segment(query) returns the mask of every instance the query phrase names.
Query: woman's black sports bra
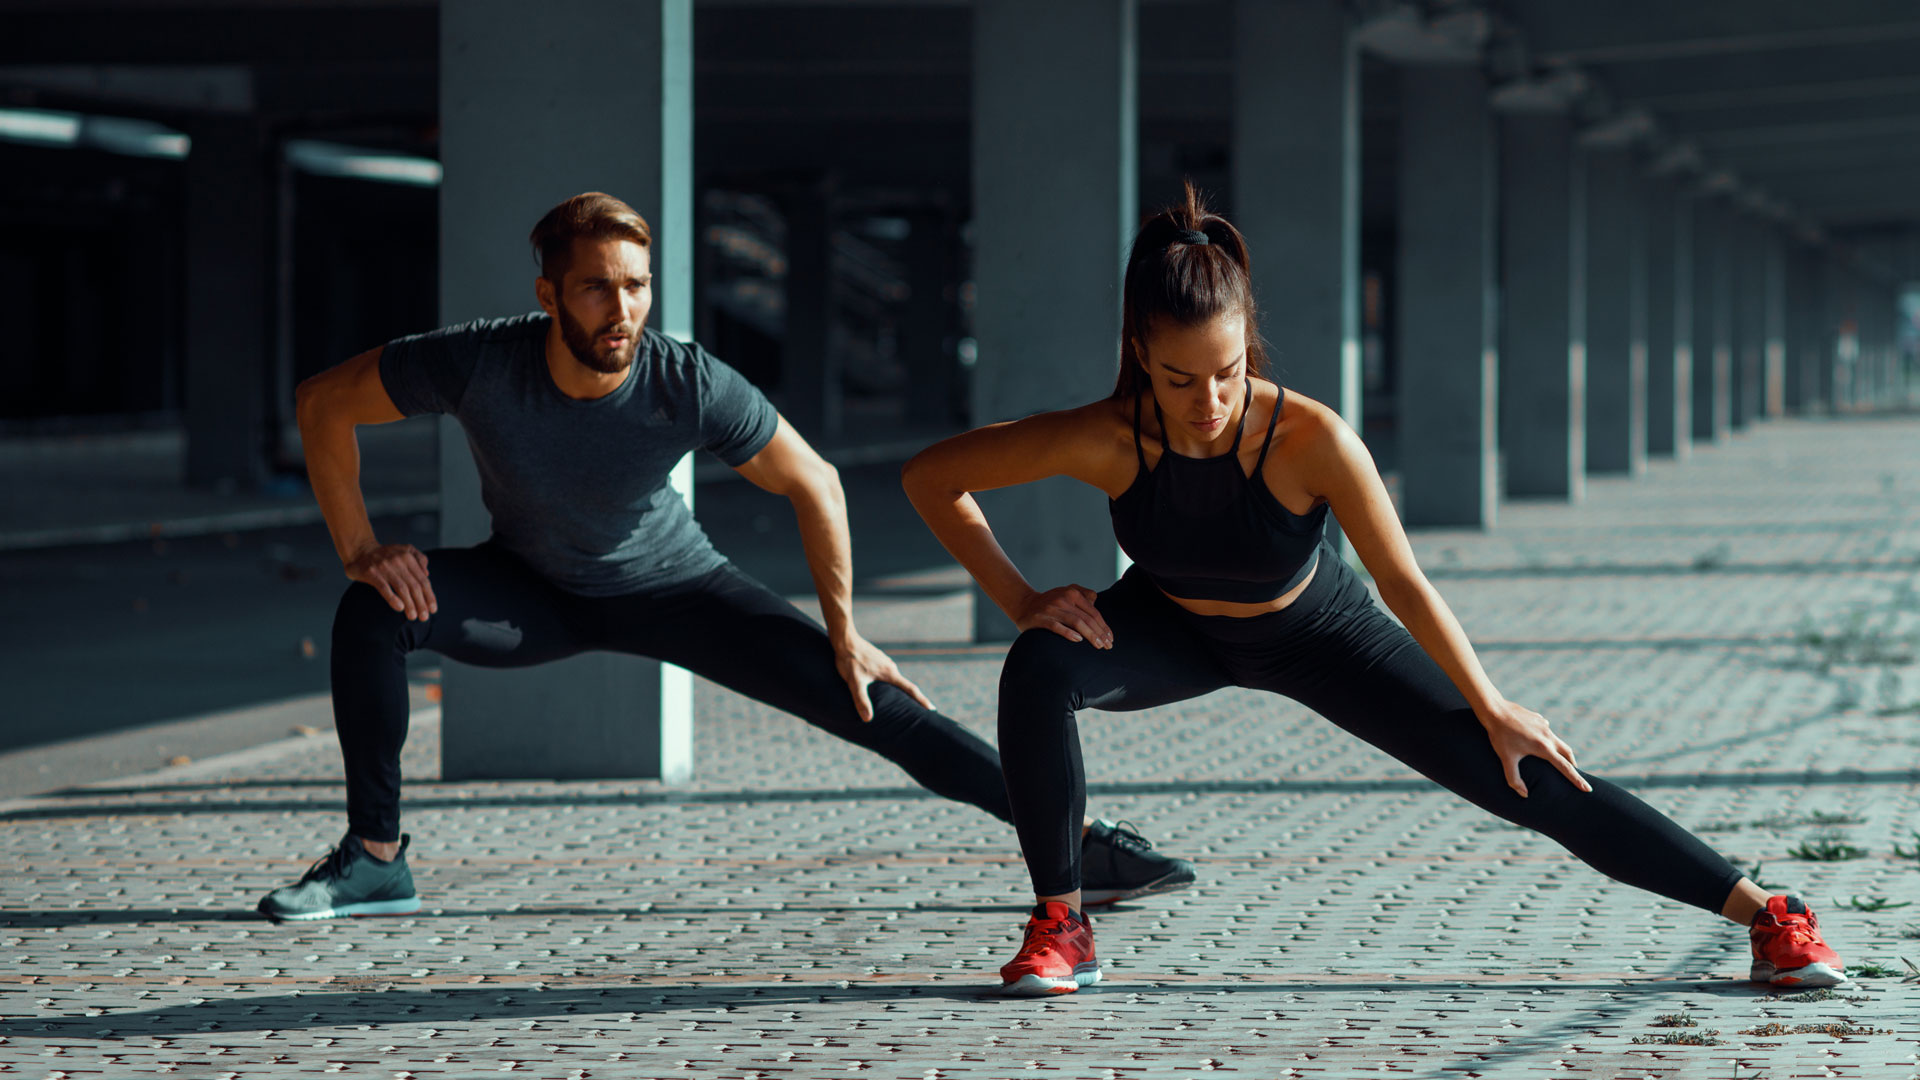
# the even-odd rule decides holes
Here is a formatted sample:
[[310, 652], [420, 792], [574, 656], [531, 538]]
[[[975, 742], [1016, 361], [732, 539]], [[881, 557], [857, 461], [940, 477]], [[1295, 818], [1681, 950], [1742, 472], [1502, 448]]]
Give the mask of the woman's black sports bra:
[[[1290, 512], [1273, 496], [1261, 473], [1285, 396], [1281, 388], [1260, 454], [1251, 475], [1241, 472], [1237, 455], [1252, 400], [1251, 379], [1231, 451], [1213, 458], [1189, 458], [1173, 452], [1162, 435], [1163, 452], [1157, 465], [1149, 469], [1141, 443], [1139, 398], [1135, 402], [1133, 436], [1140, 468], [1132, 485], [1109, 504], [1115, 536], [1122, 550], [1168, 595], [1186, 599], [1262, 603], [1278, 598], [1306, 578], [1315, 566], [1328, 509], [1324, 502], [1303, 516]], [[1155, 412], [1164, 434], [1165, 423], [1156, 399]]]

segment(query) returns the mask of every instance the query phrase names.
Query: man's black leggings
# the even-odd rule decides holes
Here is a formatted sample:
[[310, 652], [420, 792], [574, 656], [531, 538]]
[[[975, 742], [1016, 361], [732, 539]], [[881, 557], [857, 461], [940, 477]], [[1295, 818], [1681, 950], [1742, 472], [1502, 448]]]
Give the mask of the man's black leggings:
[[861, 723], [825, 631], [788, 602], [729, 563], [691, 582], [652, 592], [608, 598], [583, 597], [558, 589], [512, 555], [490, 544], [428, 551], [430, 580], [439, 609], [424, 622], [406, 620], [365, 583], [350, 585], [338, 607], [332, 635], [331, 674], [336, 726], [346, 764], [350, 832], [366, 840], [391, 842], [399, 837], [400, 752], [408, 730], [407, 654], [423, 648], [459, 662], [498, 668], [534, 665], [591, 650], [627, 652], [670, 662], [884, 756], [936, 794], [974, 805], [1003, 820], [1011, 819], [997, 755], [991, 746], [948, 718], [927, 710], [896, 686], [877, 682], [868, 689], [875, 718]]
[[1102, 651], [1043, 630], [1028, 630], [1010, 648], [1000, 683], [999, 740], [1014, 820], [1037, 895], [1062, 895], [1080, 887], [1079, 835], [1086, 792], [1075, 715], [1079, 709], [1135, 710], [1181, 701], [1230, 685], [1273, 691], [1292, 698], [1485, 810], [1549, 836], [1600, 872], [1625, 883], [1718, 913], [1742, 876], [1721, 855], [1619, 786], [1584, 772], [1594, 791], [1584, 794], [1544, 760], [1528, 756], [1519, 768], [1530, 795], [1524, 799], [1509, 788], [1491, 743], [1462, 694], [1407, 632], [1378, 608], [1355, 573], [1323, 546], [1313, 580], [1293, 604], [1282, 610], [1248, 618], [1194, 615], [1170, 601], [1136, 567], [1098, 597], [1097, 607], [1113, 632], [1114, 647]]

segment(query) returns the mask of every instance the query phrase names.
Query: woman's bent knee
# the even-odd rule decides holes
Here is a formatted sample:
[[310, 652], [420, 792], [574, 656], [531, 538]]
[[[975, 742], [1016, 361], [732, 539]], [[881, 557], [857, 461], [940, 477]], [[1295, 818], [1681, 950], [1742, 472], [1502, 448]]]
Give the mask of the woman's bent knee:
[[1010, 693], [1025, 695], [1050, 695], [1070, 693], [1076, 672], [1076, 650], [1086, 650], [1089, 646], [1071, 641], [1049, 630], [1033, 629], [1023, 632], [1010, 647], [1001, 672], [1000, 688], [1003, 699]]

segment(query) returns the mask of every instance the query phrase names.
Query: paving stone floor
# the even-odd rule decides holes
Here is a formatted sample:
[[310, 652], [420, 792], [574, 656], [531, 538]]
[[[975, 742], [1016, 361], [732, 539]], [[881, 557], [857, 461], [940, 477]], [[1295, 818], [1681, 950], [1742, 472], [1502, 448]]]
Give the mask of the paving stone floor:
[[[230, 757], [0, 806], [0, 1075], [31, 1077], [445, 1077], [503, 1073], [558, 1077], [1196, 1077], [1920, 1077], [1920, 935], [1920, 881], [1920, 667], [1920, 419], [1777, 421], [1636, 480], [1596, 480], [1582, 506], [1507, 504], [1493, 533], [1421, 532], [1415, 546], [1507, 695], [1552, 716], [1589, 768], [1619, 780], [1775, 885], [1803, 892], [1850, 963], [1880, 970], [1835, 993], [1780, 995], [1745, 982], [1745, 934], [1712, 916], [1605, 881], [1547, 841], [1487, 817], [1285, 699], [1231, 690], [1174, 708], [1083, 717], [1094, 813], [1133, 821], [1160, 846], [1198, 861], [1201, 887], [1095, 917], [1108, 982], [1065, 999], [1006, 1001], [988, 993], [1018, 936], [1024, 880], [1010, 831], [980, 813], [919, 792], [893, 767], [708, 684], [697, 691], [697, 779], [685, 784], [439, 781], [436, 709], [417, 712], [406, 762], [411, 859], [427, 908], [414, 917], [275, 927], [251, 914], [259, 894], [297, 875], [342, 829], [338, 756], [329, 738], [294, 739]], [[1000, 649], [968, 645], [968, 602], [954, 570], [931, 570], [861, 602], [858, 617], [948, 713], [989, 736]], [[1823, 840], [1865, 852], [1840, 862], [1803, 858]]]

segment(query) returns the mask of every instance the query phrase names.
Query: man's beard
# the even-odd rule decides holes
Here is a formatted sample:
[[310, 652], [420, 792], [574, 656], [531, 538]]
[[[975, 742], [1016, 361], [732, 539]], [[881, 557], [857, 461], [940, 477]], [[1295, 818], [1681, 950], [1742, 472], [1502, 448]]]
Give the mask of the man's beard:
[[[638, 331], [626, 328], [618, 324], [610, 324], [591, 334], [572, 316], [563, 302], [556, 305], [563, 341], [575, 359], [585, 367], [603, 374], [618, 374], [628, 369], [632, 364], [640, 338]], [[600, 336], [615, 332], [627, 334], [626, 344], [603, 356], [596, 351], [596, 343]]]

